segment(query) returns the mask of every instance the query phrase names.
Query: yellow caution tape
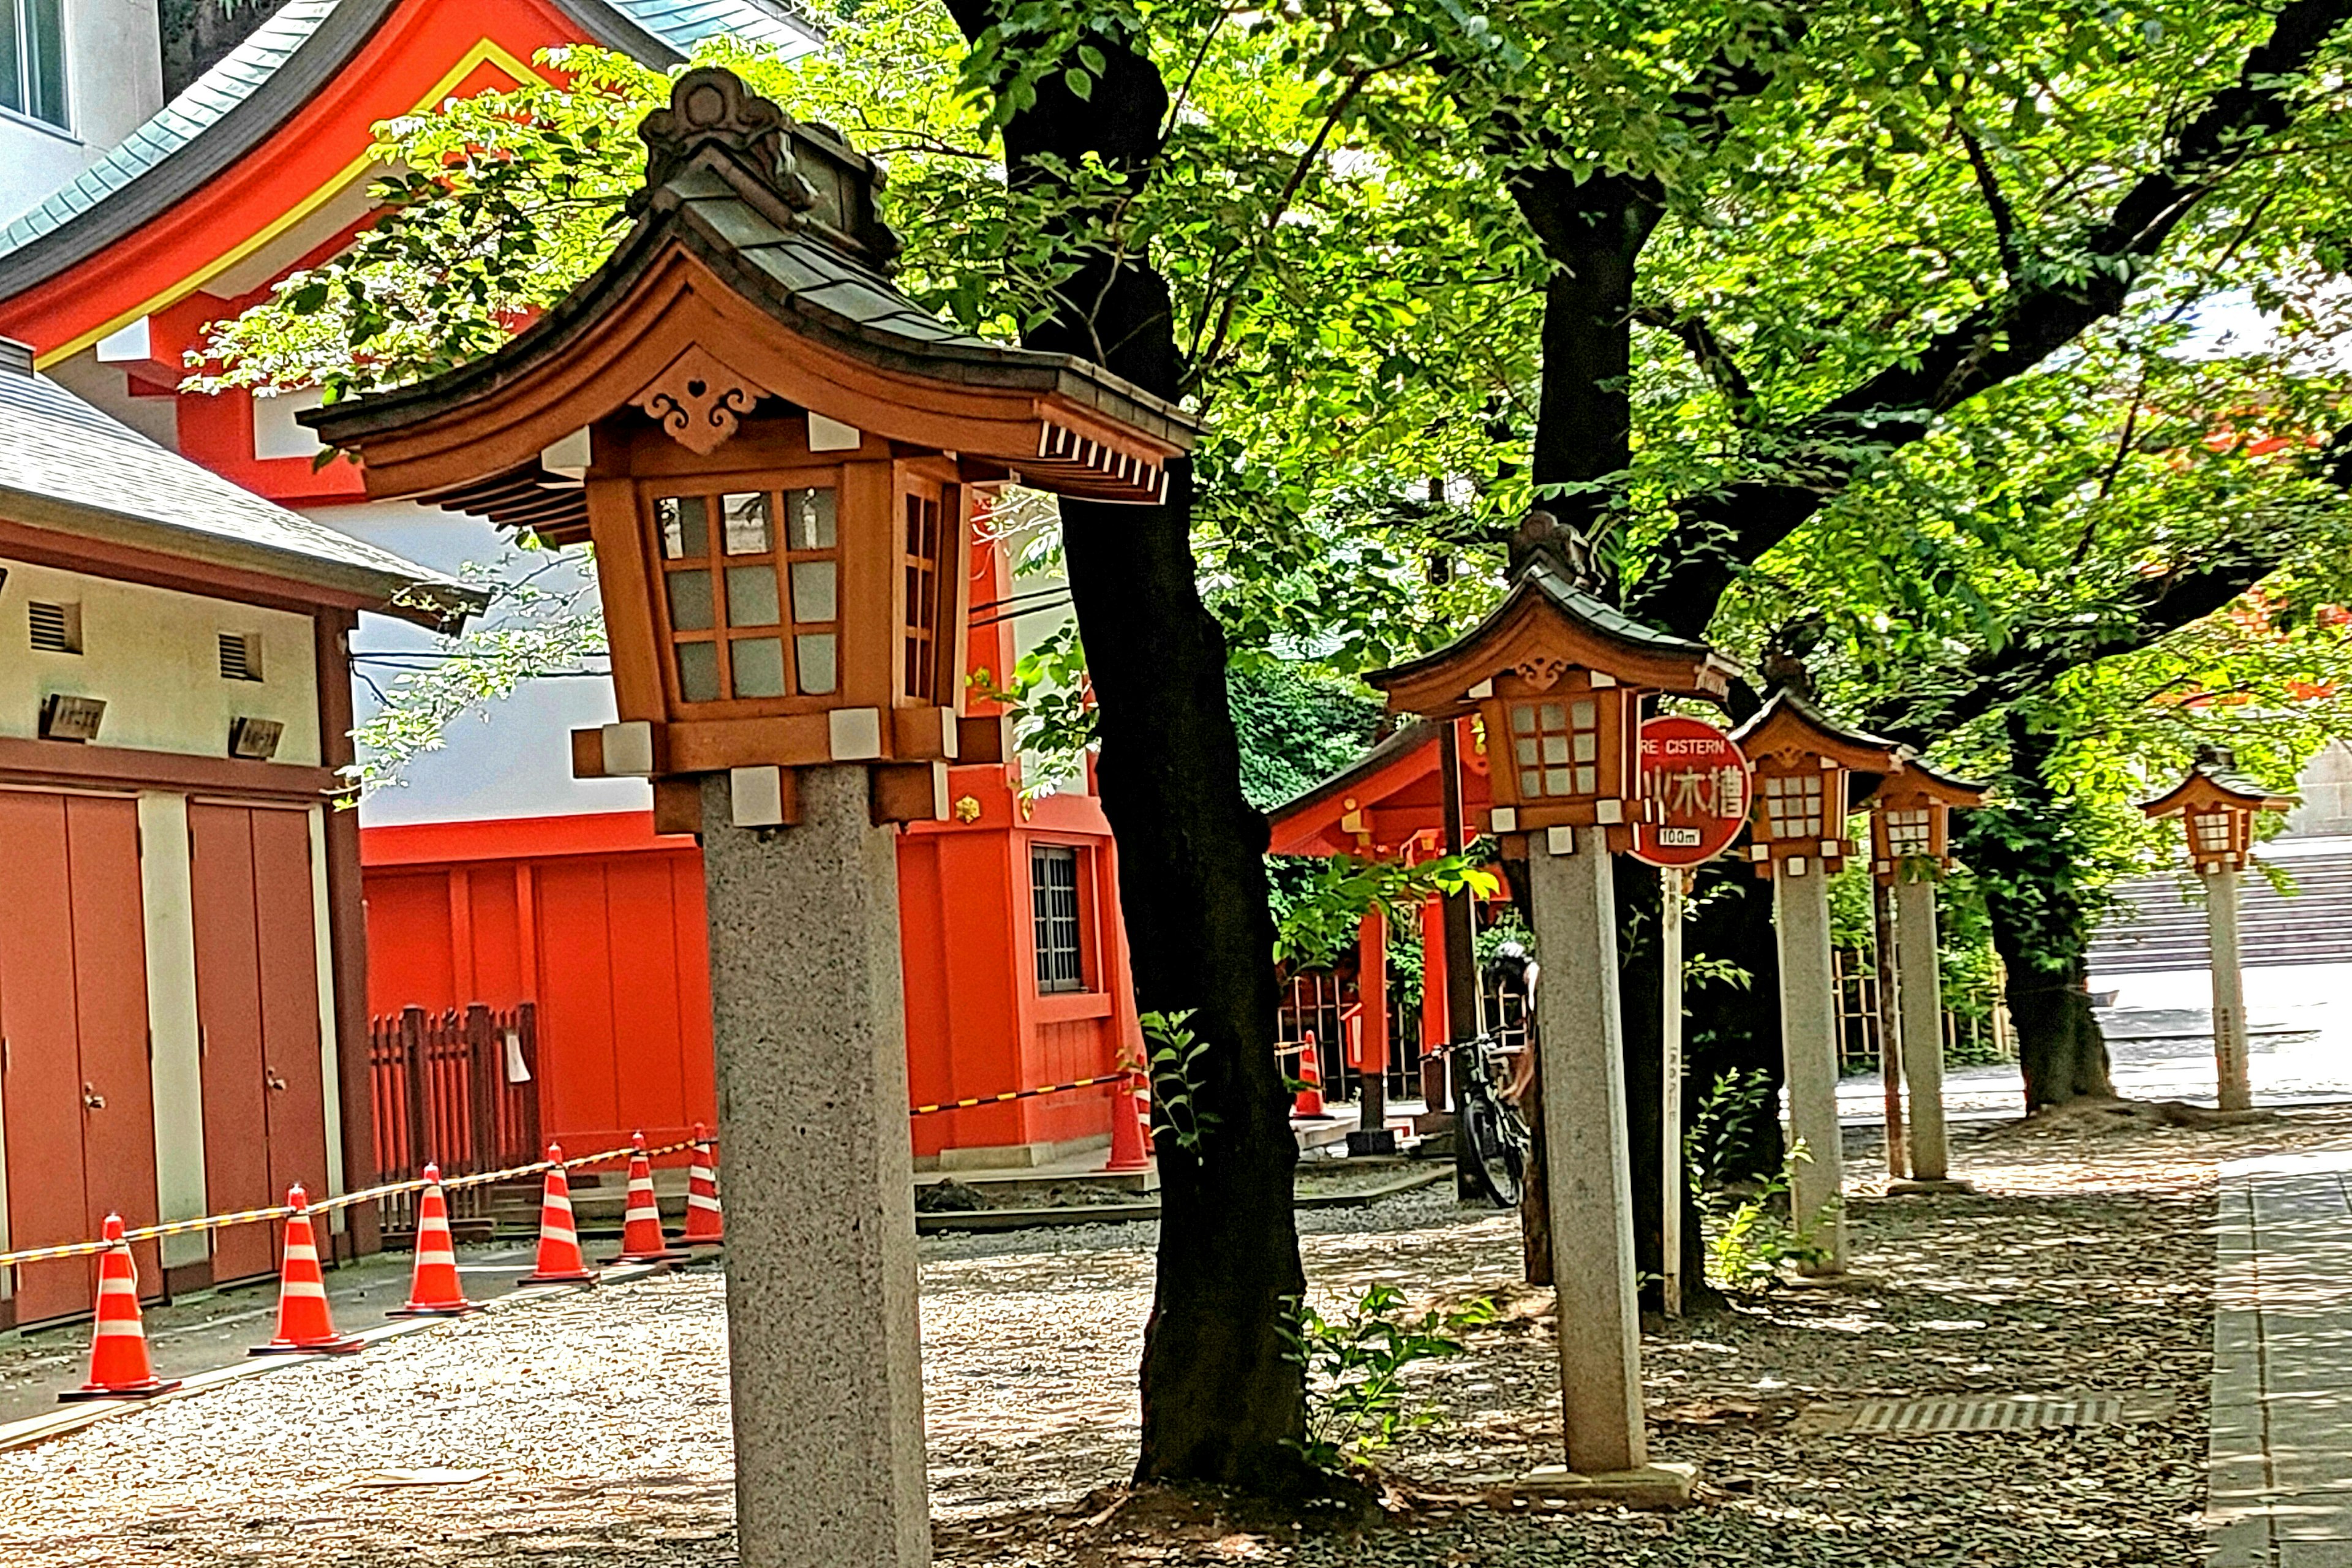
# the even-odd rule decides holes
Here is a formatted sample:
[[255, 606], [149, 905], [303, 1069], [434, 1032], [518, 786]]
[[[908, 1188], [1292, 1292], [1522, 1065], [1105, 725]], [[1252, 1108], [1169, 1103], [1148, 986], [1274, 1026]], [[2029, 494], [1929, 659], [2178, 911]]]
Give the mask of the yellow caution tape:
[[916, 1117], [945, 1111], [1003, 1103], [1038, 1096], [1071, 1091], [1076, 1089], [1132, 1080], [1139, 1075], [1130, 1071], [1122, 1071], [1050, 1086], [1008, 1091], [998, 1094], [915, 1107], [910, 1110], [909, 1115]]
[[[294, 1208], [281, 1205], [126, 1230], [123, 1243], [228, 1228], [240, 1225], [278, 1221], [292, 1215]], [[329, 1197], [306, 1205], [306, 1213], [325, 1213], [405, 1193], [420, 1191], [431, 1184], [417, 1178]], [[117, 1244], [100, 1240], [73, 1243], [0, 1254], [0, 1268], [33, 1262], [102, 1254]], [[542, 1173], [553, 1168], [551, 1162], [542, 1161], [508, 1169], [446, 1177], [439, 1184], [446, 1189], [477, 1185]], [[562, 1167], [570, 1169], [630, 1157], [636, 1152], [633, 1145], [563, 1160]], [[696, 1142], [687, 1141], [646, 1150], [650, 1157], [698, 1148]]]

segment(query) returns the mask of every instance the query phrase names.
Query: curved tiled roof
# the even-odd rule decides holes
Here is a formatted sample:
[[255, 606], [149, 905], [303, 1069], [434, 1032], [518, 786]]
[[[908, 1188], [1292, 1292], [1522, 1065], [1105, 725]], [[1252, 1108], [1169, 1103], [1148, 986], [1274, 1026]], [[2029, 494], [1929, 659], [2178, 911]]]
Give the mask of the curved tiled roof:
[[[75, 180], [0, 229], [0, 300], [16, 295], [132, 232], [257, 146], [323, 88], [398, 5], [401, 0], [291, 0], [225, 58]], [[589, 40], [663, 68], [677, 65], [703, 39], [722, 35], [787, 47], [816, 37], [821, 30], [786, 0], [555, 0]]]

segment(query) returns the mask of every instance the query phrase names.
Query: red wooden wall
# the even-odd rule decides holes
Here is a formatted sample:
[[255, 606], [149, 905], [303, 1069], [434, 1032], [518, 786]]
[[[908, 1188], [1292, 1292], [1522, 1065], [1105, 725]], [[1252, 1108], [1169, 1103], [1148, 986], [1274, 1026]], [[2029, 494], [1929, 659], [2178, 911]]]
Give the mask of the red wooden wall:
[[[548, 1134], [577, 1151], [622, 1143], [638, 1128], [657, 1142], [676, 1140], [692, 1121], [717, 1121], [700, 850], [689, 840], [656, 838], [648, 813], [364, 829], [370, 1013], [538, 1003], [541, 1116]], [[1107, 829], [1091, 797], [1072, 795], [1042, 801], [1023, 826], [917, 829], [901, 837], [899, 861], [910, 1088], [914, 1103], [929, 1103], [1096, 1076], [1118, 1065], [1121, 1033], [1132, 1033]], [[917, 1119], [914, 1152], [1078, 1142], [1108, 1132], [1111, 1096], [1098, 1089]], [[1029, 844], [1033, 838], [1079, 847], [1087, 990], [1055, 995], [1037, 994], [1030, 910]], [[989, 805], [1000, 824], [1014, 821], [1018, 808], [998, 777]], [[957, 770], [977, 790], [996, 770]]]

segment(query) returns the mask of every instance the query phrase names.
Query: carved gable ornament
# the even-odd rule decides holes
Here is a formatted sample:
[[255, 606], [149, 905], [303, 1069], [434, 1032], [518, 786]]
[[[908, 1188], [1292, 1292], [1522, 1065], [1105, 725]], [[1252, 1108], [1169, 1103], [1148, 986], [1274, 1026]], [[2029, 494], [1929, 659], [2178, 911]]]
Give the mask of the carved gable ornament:
[[767, 389], [697, 344], [684, 352], [629, 402], [660, 424], [667, 433], [698, 456], [709, 456], [736, 434], [740, 417], [751, 412]]

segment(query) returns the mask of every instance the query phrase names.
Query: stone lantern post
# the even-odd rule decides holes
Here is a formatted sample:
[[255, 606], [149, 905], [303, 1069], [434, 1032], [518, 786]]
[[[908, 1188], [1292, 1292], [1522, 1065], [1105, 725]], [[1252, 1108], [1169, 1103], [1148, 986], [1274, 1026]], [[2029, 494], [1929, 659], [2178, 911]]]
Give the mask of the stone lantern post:
[[929, 1560], [895, 842], [898, 824], [945, 817], [947, 764], [1001, 757], [999, 723], [962, 715], [968, 552], [975, 493], [1007, 481], [1099, 500], [1156, 502], [1165, 463], [1190, 445], [1188, 416], [1087, 363], [963, 335], [915, 304], [890, 279], [897, 241], [874, 207], [881, 173], [830, 127], [796, 122], [724, 70], [693, 69], [644, 123], [647, 179], [629, 203], [636, 222], [604, 267], [487, 361], [308, 416], [325, 440], [361, 458], [370, 495], [436, 501], [557, 542], [593, 542], [620, 720], [572, 737], [575, 773], [651, 779], [660, 828], [702, 836], [721, 1122], [730, 1175], [728, 1287], [740, 1560], [750, 1568], [910, 1568]]
[[1369, 678], [1387, 694], [1389, 709], [1444, 722], [1473, 716], [1484, 729], [1493, 796], [1490, 822], [1507, 862], [1524, 858], [1543, 979], [1537, 1000], [1544, 1087], [1543, 1106], [1568, 1469], [1531, 1477], [1528, 1487], [1666, 1504], [1688, 1498], [1688, 1471], [1649, 1465], [1643, 1420], [1612, 853], [1628, 849], [1642, 810], [1637, 749], [1642, 696], [1659, 692], [1721, 699], [1734, 667], [1706, 646], [1651, 631], [1591, 595], [1580, 584], [1558, 535], [1535, 528], [1536, 545], [1503, 602], [1477, 628], [1432, 655]]
[[1841, 868], [1852, 847], [1845, 834], [1853, 773], [1886, 774], [1902, 765], [1895, 743], [1838, 728], [1796, 693], [1783, 688], [1731, 736], [1755, 768], [1750, 854], [1759, 875], [1772, 879], [1780, 961], [1780, 1003], [1790, 1130], [1806, 1155], [1796, 1163], [1790, 1184], [1791, 1213], [1800, 1227], [1810, 1227], [1829, 1256], [1804, 1269], [1818, 1276], [1843, 1273], [1848, 1255], [1842, 1197], [1842, 1145], [1836, 1099], [1839, 1076], [1839, 1019], [1833, 972], [1828, 879]]
[[2206, 889], [2218, 1101], [2224, 1111], [2252, 1108], [2247, 1027], [2243, 1000], [2238, 927], [2240, 875], [2250, 863], [2253, 819], [2259, 811], [2287, 811], [2296, 803], [2293, 797], [2274, 795], [2233, 773], [2234, 759], [2228, 751], [2203, 749], [2180, 784], [2141, 807], [2149, 818], [2182, 817], [2190, 859]]
[[1876, 880], [1895, 892], [1899, 1002], [1899, 1058], [1908, 1095], [1908, 1179], [1896, 1181], [1890, 1190], [1916, 1193], [1966, 1189], [1967, 1184], [1949, 1179], [1948, 1138], [1942, 1100], [1943, 1024], [1936, 889], [1949, 865], [1950, 811], [1981, 805], [1986, 790], [1936, 773], [1915, 759], [1906, 759], [1900, 771], [1886, 777], [1872, 798], [1873, 870]]

